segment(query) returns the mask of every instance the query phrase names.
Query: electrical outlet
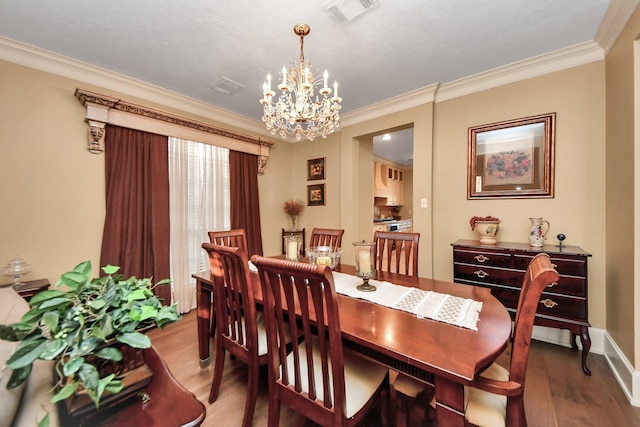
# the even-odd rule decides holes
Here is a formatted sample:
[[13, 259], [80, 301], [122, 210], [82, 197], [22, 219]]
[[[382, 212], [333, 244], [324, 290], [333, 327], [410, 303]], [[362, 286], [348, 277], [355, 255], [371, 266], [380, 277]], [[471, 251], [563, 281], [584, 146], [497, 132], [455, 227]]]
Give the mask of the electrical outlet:
[[422, 198], [421, 201], [421, 208], [428, 208], [428, 199], [426, 198]]

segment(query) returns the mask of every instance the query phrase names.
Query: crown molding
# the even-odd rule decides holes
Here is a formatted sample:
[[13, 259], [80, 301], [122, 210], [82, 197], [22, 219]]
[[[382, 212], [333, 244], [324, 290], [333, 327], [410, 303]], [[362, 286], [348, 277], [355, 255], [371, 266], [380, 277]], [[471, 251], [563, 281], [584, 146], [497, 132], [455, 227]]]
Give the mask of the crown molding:
[[213, 106], [209, 104], [165, 89], [145, 82], [116, 73], [94, 65], [57, 54], [37, 47], [0, 36], [0, 59], [9, 62], [46, 72], [103, 88], [190, 113], [261, 135], [268, 135], [263, 124], [259, 121]]
[[436, 103], [516, 82], [594, 62], [604, 59], [604, 53], [601, 47], [592, 41], [544, 54], [471, 76], [441, 85], [436, 95]]
[[398, 112], [434, 101], [439, 84], [437, 83], [376, 103], [345, 114], [341, 115], [341, 127], [353, 125], [362, 122]]
[[607, 9], [594, 38], [597, 43], [603, 48], [605, 56], [609, 53], [630, 17], [640, 3], [640, 0], [612, 0]]

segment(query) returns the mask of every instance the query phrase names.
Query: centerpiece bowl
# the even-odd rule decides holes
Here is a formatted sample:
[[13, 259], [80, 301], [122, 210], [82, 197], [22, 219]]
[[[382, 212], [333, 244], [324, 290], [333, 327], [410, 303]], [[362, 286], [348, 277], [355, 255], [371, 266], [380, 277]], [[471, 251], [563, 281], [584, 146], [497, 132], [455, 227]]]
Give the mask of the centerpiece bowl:
[[319, 265], [328, 265], [333, 270], [338, 263], [340, 262], [341, 250], [340, 248], [335, 249], [329, 246], [313, 246], [305, 249], [306, 256], [309, 263]]

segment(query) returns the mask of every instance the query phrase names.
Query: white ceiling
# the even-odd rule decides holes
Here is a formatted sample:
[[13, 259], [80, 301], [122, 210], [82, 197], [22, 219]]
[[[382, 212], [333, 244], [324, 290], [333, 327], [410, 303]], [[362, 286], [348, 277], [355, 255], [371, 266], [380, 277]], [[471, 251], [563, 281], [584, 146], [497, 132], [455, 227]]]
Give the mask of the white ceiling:
[[[299, 39], [293, 32], [293, 25], [306, 22], [312, 30], [305, 40], [305, 59], [310, 60], [318, 74], [328, 69], [331, 81], [338, 80], [344, 114], [437, 83], [443, 84], [543, 54], [593, 41], [609, 4], [630, 0], [345, 0], [352, 3], [373, 2], [379, 6], [351, 22], [339, 23], [326, 9], [337, 1], [270, 0], [266, 1], [244, 0], [227, 1], [203, 0], [54, 0], [0, 1], [0, 36], [31, 45], [173, 91], [254, 120], [261, 120], [262, 85], [269, 72], [276, 78], [284, 65], [299, 58]], [[230, 96], [212, 88], [224, 77], [243, 86]]]

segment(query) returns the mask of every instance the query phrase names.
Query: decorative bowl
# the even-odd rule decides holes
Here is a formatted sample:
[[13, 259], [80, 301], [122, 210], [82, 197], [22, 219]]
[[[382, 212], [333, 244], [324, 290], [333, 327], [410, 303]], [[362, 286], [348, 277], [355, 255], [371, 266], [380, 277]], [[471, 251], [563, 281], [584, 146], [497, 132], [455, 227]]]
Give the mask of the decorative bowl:
[[329, 246], [313, 246], [305, 249], [307, 259], [309, 263], [319, 265], [328, 265], [333, 270], [340, 261], [341, 249], [333, 249]]

